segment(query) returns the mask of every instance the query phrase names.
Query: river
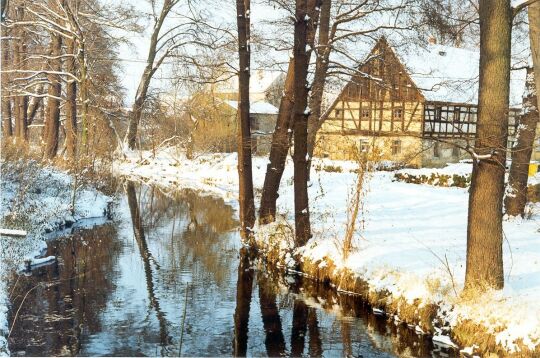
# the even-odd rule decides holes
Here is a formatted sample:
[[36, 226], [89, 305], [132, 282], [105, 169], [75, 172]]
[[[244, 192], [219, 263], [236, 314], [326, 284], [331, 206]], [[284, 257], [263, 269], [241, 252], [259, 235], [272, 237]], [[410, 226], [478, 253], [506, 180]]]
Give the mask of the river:
[[13, 277], [10, 283], [11, 296], [10, 325], [14, 327], [9, 340], [10, 352], [15, 356], [56, 356], [65, 355], [96, 356], [271, 356], [438, 357], [457, 356], [455, 352], [434, 345], [429, 337], [419, 335], [404, 325], [397, 325], [383, 316], [374, 315], [359, 297], [342, 294], [304, 278], [277, 273], [255, 258], [241, 245], [233, 210], [218, 199], [189, 191], [182, 191], [164, 194], [158, 188], [126, 182], [121, 185], [112, 221], [89, 228], [80, 228], [48, 242], [47, 255], [57, 256], [56, 262]]

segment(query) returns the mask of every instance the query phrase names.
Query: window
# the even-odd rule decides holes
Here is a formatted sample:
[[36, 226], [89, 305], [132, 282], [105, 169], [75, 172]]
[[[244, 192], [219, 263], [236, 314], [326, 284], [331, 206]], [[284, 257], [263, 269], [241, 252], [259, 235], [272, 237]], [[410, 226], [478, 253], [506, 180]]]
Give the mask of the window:
[[362, 119], [366, 120], [370, 118], [371, 116], [371, 112], [369, 108], [362, 108], [361, 113], [361, 115]]
[[393, 119], [397, 120], [401, 120], [403, 117], [403, 109], [401, 108], [395, 108], [393, 111]]
[[435, 158], [439, 158], [440, 157], [440, 153], [439, 142], [435, 142], [433, 148], [433, 155]]
[[363, 153], [367, 153], [369, 150], [369, 141], [367, 140], [361, 140], [360, 143], [360, 151]]
[[341, 114], [341, 110], [340, 109], [336, 109], [335, 111], [335, 115], [336, 119], [338, 116], [339, 118]]
[[393, 140], [392, 143], [392, 155], [396, 155], [401, 154], [401, 140]]

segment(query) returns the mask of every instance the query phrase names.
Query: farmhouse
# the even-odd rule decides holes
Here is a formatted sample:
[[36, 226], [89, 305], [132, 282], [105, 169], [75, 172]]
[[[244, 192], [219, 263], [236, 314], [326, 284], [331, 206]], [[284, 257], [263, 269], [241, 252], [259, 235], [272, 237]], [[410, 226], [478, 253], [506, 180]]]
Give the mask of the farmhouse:
[[[476, 131], [477, 109], [479, 52], [439, 45], [432, 43], [425, 49], [394, 49], [385, 38], [381, 38], [358, 69], [358, 74], [352, 77], [327, 111], [327, 116], [318, 134], [315, 155], [337, 159], [349, 159], [356, 149], [366, 153], [376, 147], [384, 159], [417, 167], [439, 166], [466, 158], [468, 153], [462, 149], [473, 144]], [[516, 119], [520, 111], [525, 84], [525, 70], [512, 71], [509, 119], [509, 146], [513, 145], [516, 128]], [[539, 145], [533, 154], [533, 158], [540, 158]]]

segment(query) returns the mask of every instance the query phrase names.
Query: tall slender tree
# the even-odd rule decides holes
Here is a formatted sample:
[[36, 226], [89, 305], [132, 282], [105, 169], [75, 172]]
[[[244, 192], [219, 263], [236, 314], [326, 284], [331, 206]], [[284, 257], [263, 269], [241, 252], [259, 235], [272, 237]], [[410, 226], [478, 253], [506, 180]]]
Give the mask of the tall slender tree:
[[[65, 135], [66, 153], [68, 158], [73, 159], [75, 158], [77, 137], [77, 83], [74, 78], [68, 78], [66, 86], [66, 105], [65, 110], [66, 114], [65, 127]], [[67, 43], [67, 47], [66, 51], [68, 56], [66, 60], [66, 71], [76, 76], [76, 45], [74, 40], [68, 38]]]
[[480, 24], [480, 68], [478, 118], [473, 169], [469, 199], [467, 238], [467, 253], [465, 285], [467, 289], [492, 287], [499, 289], [504, 286], [502, 247], [503, 236], [502, 221], [506, 150], [508, 133], [509, 87], [510, 75], [512, 11], [509, 0], [480, 0], [479, 6]]
[[248, 239], [249, 233], [255, 222], [255, 213], [252, 172], [251, 134], [250, 117], [250, 101], [249, 96], [250, 74], [250, 0], [236, 0], [237, 12], [238, 42], [239, 66], [239, 95], [238, 118], [238, 133], [237, 137], [238, 149], [239, 198], [241, 230], [243, 238]]
[[[294, 188], [295, 220], [295, 243], [297, 247], [305, 245], [311, 236], [311, 230], [309, 212], [308, 183], [307, 150], [308, 118], [310, 111], [308, 105], [308, 96], [309, 86], [307, 80], [308, 70], [311, 52], [307, 48], [309, 44], [308, 39], [308, 31], [310, 19], [310, 15], [319, 10], [321, 5], [320, 1], [296, 0], [294, 38], [294, 91], [295, 95], [293, 108], [294, 118], [293, 132], [294, 140], [294, 152], [293, 156], [294, 168]], [[312, 26], [316, 29], [316, 22]]]
[[535, 75], [535, 85], [537, 92], [540, 88], [540, 2], [538, 0], [534, 2], [529, 4], [528, 7], [529, 32], [530, 44], [533, 62], [533, 66]]
[[[27, 136], [27, 120], [28, 96], [22, 93], [17, 93], [14, 100], [15, 128], [15, 136], [20, 139], [26, 140]], [[16, 34], [13, 45], [13, 61], [16, 68], [24, 71], [27, 68], [26, 53], [27, 46], [26, 42], [25, 29], [21, 26], [17, 26], [15, 32]], [[24, 17], [24, 7], [20, 6], [17, 6], [16, 11], [16, 17], [17, 21], [23, 21]]]
[[289, 61], [288, 69], [284, 85], [284, 89], [280, 104], [276, 125], [272, 139], [271, 147], [269, 157], [269, 162], [267, 166], [259, 211], [259, 219], [261, 223], [266, 224], [274, 221], [276, 214], [276, 207], [279, 187], [284, 170], [289, 148], [289, 142], [291, 138], [292, 128], [292, 117], [294, 101], [294, 58]]
[[316, 61], [315, 70], [311, 93], [309, 99], [309, 103], [310, 113], [308, 119], [308, 177], [310, 174], [312, 157], [313, 157], [317, 133], [323, 122], [321, 118], [322, 103], [324, 90], [329, 66], [331, 49], [329, 45], [330, 23], [332, 0], [324, 0], [321, 7], [318, 44], [316, 52]]
[[523, 113], [520, 115], [516, 135], [516, 144], [512, 149], [512, 161], [509, 174], [508, 185], [508, 191], [505, 200], [505, 209], [507, 214], [511, 216], [524, 216], [527, 199], [527, 186], [529, 166], [531, 157], [533, 150], [537, 124], [539, 120], [539, 113], [537, 105], [537, 91], [535, 86], [534, 73], [533, 68], [527, 68], [526, 94], [523, 99]]
[[[276, 206], [281, 179], [284, 171], [287, 157], [292, 137], [294, 113], [293, 109], [295, 94], [295, 60], [294, 56], [289, 62], [282, 96], [275, 128], [272, 140], [269, 158], [269, 162], [267, 166], [259, 211], [259, 220], [263, 223], [274, 222], [276, 215]], [[308, 60], [314, 45], [315, 37], [319, 15], [316, 4], [318, 0], [308, 0], [308, 8], [312, 10], [307, 17], [308, 26], [307, 35], [308, 36], [306, 52], [308, 56]]]
[[[61, 86], [61, 82], [62, 62], [61, 58], [62, 52], [62, 36], [55, 31], [51, 31], [50, 36], [50, 56], [49, 63], [50, 71], [47, 76], [49, 83], [48, 87], [47, 114], [45, 129], [45, 156], [50, 159], [54, 158], [57, 154], [59, 143], [60, 114]], [[51, 1], [50, 8], [57, 9], [55, 1]]]
[[[9, 74], [1, 74], [2, 89], [1, 91], [2, 95], [1, 102], [1, 111], [3, 131], [3, 137], [9, 137], [13, 135], [12, 119], [12, 103], [10, 95], [7, 89], [9, 81]], [[4, 37], [1, 41], [1, 48], [2, 54], [0, 60], [2, 61], [1, 66], [2, 70], [7, 70], [8, 65], [11, 63], [9, 47], [10, 47], [9, 35], [7, 29], [2, 20], [1, 29], [1, 37]]]

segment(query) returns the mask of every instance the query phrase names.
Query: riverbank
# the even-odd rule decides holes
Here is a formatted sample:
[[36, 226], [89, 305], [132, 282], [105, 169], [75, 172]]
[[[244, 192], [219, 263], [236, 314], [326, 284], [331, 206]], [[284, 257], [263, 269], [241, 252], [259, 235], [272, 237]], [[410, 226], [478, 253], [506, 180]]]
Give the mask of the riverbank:
[[[505, 236], [504, 253], [506, 287], [501, 291], [494, 291], [473, 297], [462, 297], [466, 252], [466, 223], [468, 194], [466, 188], [413, 184], [395, 181], [394, 172], [372, 172], [366, 178], [367, 187], [358, 233], [346, 260], [341, 245], [347, 221], [347, 205], [355, 179], [356, 163], [316, 160], [309, 191], [313, 237], [306, 246], [296, 250], [292, 250], [293, 203], [292, 166], [289, 162], [282, 181], [278, 210], [282, 215], [274, 225], [255, 228], [258, 245], [281, 264], [293, 266], [298, 259], [306, 272], [343, 290], [363, 294], [377, 312], [383, 312], [416, 328], [418, 332], [430, 333], [437, 340], [451, 344], [448, 334], [467, 354], [492, 352], [528, 356], [540, 353], [540, 284], [539, 205], [530, 207], [530, 220], [506, 219], [504, 223]], [[232, 154], [203, 155], [188, 161], [181, 152], [166, 148], [154, 157], [149, 153], [134, 153], [115, 165], [115, 173], [172, 190], [189, 187], [202, 193], [221, 197], [233, 207], [237, 207], [237, 181], [236, 156]], [[254, 184], [259, 198], [265, 174], [267, 158], [254, 158]], [[463, 175], [464, 165], [459, 164], [459, 173]]]
[[26, 230], [28, 235], [24, 238], [16, 237], [0, 237], [0, 356], [8, 354], [6, 337], [9, 331], [7, 319], [8, 303], [7, 278], [13, 270], [20, 270], [26, 265], [32, 265], [40, 262], [39, 256], [45, 247], [46, 234], [70, 226], [83, 219], [98, 218], [106, 216], [112, 198], [87, 185], [78, 184], [73, 202], [73, 177], [68, 173], [52, 167], [44, 167], [36, 161], [29, 159], [15, 161], [5, 161], [1, 162], [0, 211], [0, 226], [4, 228]]

